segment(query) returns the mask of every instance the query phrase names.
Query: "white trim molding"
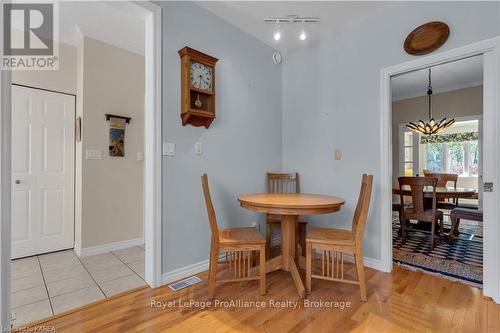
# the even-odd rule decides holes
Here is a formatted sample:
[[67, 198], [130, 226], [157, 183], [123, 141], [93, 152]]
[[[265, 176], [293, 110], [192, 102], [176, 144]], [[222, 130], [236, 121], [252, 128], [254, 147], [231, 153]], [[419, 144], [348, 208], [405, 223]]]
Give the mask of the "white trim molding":
[[[0, 331], [10, 331], [11, 315], [10, 296], [11, 298], [10, 277], [11, 245], [11, 163], [11, 70], [0, 70], [0, 274]], [[3, 55], [3, 24], [0, 24], [0, 55]], [[0, 17], [3, 17], [3, 6], [0, 6]]]
[[144, 238], [136, 238], [138, 239], [133, 239], [115, 242], [110, 243], [91, 247], [81, 248], [80, 244], [75, 244], [73, 249], [76, 255], [81, 258], [90, 256], [119, 250], [135, 246], [140, 246], [144, 245]]
[[[176, 269], [166, 273], [162, 274], [162, 285], [168, 284], [191, 276], [209, 270], [209, 259], [190, 265]], [[225, 253], [220, 253], [219, 257], [219, 261], [224, 260], [225, 258]]]
[[[377, 270], [382, 271], [384, 271], [384, 267], [382, 261], [380, 260], [367, 257], [364, 257], [364, 266]], [[352, 263], [354, 263], [354, 255], [352, 254], [348, 254], [344, 253], [343, 256], [345, 261]]]
[[[500, 37], [493, 38], [439, 53], [423, 57], [418, 59], [382, 69], [380, 73], [380, 129], [381, 183], [380, 190], [381, 210], [380, 214], [381, 228], [381, 256], [382, 270], [388, 272], [392, 271], [392, 147], [392, 120], [391, 77], [408, 72], [480, 55], [484, 56], [483, 75], [483, 177], [485, 182], [493, 182], [497, 189], [499, 185], [500, 159], [500, 137], [499, 133], [500, 123], [499, 109], [500, 69]], [[500, 215], [500, 196], [495, 188], [494, 192], [484, 193], [483, 198], [484, 227], [483, 264], [483, 295], [491, 297], [496, 303], [500, 303], [500, 260], [499, 254], [500, 227], [497, 223]]]
[[[209, 268], [209, 260], [205, 260], [200, 262], [180, 268], [173, 270], [162, 275], [162, 285], [164, 285], [183, 279], [208, 270]], [[364, 266], [381, 271], [383, 271], [383, 266], [381, 261], [379, 260], [367, 257], [364, 257]], [[344, 254], [344, 260], [348, 262], [354, 262], [354, 256], [351, 254]], [[226, 255], [222, 254], [219, 256], [219, 260], [224, 259]]]
[[154, 288], [162, 285], [162, 276], [161, 215], [161, 153], [162, 131], [162, 120], [161, 77], [162, 73], [161, 64], [161, 54], [162, 39], [161, 24], [162, 17], [161, 7], [148, 1], [142, 2], [131, 2], [151, 12], [145, 23], [145, 148], [144, 171], [144, 217], [145, 255], [145, 279], [149, 286]]
[[[0, 73], [0, 139], [0, 220], [0, 304], [0, 330], [7, 332], [10, 328], [11, 318], [10, 299], [11, 295], [10, 291], [11, 245], [11, 199], [11, 170], [10, 166], [11, 144], [10, 124], [11, 120], [10, 91], [10, 71], [2, 71]], [[2, 38], [0, 38], [0, 44], [3, 45]], [[0, 35], [2, 33], [0, 28]]]
[[201, 262], [190, 265], [177, 269], [173, 270], [162, 275], [162, 285], [168, 284], [191, 276], [208, 270], [209, 266], [209, 259]]

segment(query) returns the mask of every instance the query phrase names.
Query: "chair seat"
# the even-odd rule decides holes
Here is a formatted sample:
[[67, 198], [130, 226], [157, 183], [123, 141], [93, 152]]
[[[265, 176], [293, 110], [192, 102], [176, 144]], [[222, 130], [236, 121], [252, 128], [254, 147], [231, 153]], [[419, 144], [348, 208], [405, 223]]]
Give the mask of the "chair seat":
[[459, 205], [455, 208], [460, 208], [471, 209], [478, 210], [479, 208], [479, 207], [478, 203], [459, 203]]
[[312, 228], [307, 237], [306, 236], [306, 241], [309, 242], [325, 244], [337, 245], [354, 246], [355, 242], [354, 237], [354, 233], [349, 230], [338, 229], [332, 228]]
[[[268, 214], [267, 217], [267, 222], [274, 223], [281, 223], [281, 215], [272, 214]], [[304, 216], [299, 216], [298, 219], [298, 223], [306, 223], [307, 225], [307, 222]]]
[[483, 220], [483, 211], [481, 210], [474, 209], [460, 208], [456, 208], [451, 211], [450, 216], [453, 220], [453, 218], [463, 219], [482, 222]]
[[[406, 218], [415, 220], [431, 222], [433, 217], [432, 213], [432, 209], [425, 209], [422, 214], [422, 212], [418, 213], [414, 213], [413, 208], [407, 208], [404, 213]], [[443, 219], [443, 212], [439, 210], [436, 210], [436, 219], [439, 218]]]
[[265, 240], [260, 233], [256, 229], [252, 227], [246, 228], [231, 228], [223, 229], [219, 230], [219, 240], [222, 245], [234, 245], [243, 244], [247, 245], [260, 244], [265, 244]]

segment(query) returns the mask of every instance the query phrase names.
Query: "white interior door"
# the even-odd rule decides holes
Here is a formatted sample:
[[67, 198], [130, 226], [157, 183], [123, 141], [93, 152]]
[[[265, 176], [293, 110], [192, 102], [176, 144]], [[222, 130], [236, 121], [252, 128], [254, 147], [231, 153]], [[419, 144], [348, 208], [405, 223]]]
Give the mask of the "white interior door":
[[17, 258], [65, 249], [72, 248], [74, 243], [74, 152], [75, 96], [13, 85], [12, 92], [12, 258]]

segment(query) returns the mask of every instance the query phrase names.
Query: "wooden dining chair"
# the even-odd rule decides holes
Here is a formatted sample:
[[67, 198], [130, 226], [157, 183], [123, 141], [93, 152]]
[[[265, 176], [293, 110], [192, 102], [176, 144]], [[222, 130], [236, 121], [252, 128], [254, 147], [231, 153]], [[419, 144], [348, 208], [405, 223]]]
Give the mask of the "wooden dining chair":
[[[452, 183], [454, 189], [456, 189], [458, 180], [458, 174], [442, 173], [435, 173], [428, 170], [424, 170], [424, 176], [430, 178], [437, 178], [437, 187], [447, 187], [448, 183]], [[454, 199], [450, 202], [445, 199], [437, 199], [437, 209], [443, 209], [450, 210], [457, 207], [458, 203], [458, 199]]]
[[[210, 195], [207, 174], [203, 174], [201, 178], [211, 233], [211, 245], [209, 267], [209, 297], [213, 299], [215, 291], [217, 275], [217, 269], [220, 253], [226, 253], [226, 263], [228, 266], [228, 277], [218, 282], [234, 282], [256, 280], [260, 280], [260, 291], [261, 295], [265, 295], [266, 290], [265, 279], [265, 240], [259, 232], [254, 227], [242, 228], [235, 228], [219, 229], [218, 226], [215, 212]], [[255, 277], [253, 267], [253, 253], [259, 252], [260, 261], [259, 266], [259, 275]]]
[[[306, 289], [309, 294], [311, 291], [311, 283], [313, 278], [342, 282], [360, 285], [361, 301], [367, 301], [364, 271], [363, 252], [363, 238], [365, 226], [371, 198], [373, 176], [369, 175], [363, 174], [360, 192], [352, 223], [352, 229], [348, 230], [329, 228], [312, 228], [306, 239]], [[344, 278], [344, 253], [353, 254], [355, 261], [357, 273], [357, 280], [349, 279]], [[314, 250], [320, 250], [322, 254], [322, 270], [321, 275], [317, 274], [312, 274], [312, 262]]]
[[[405, 208], [401, 210], [402, 217], [401, 220], [402, 240], [405, 244], [407, 236], [407, 229], [410, 219], [431, 223], [431, 250], [434, 250], [435, 227], [436, 223], [439, 224], [439, 230], [441, 238], [443, 234], [443, 212], [437, 209], [436, 192], [437, 182], [438, 182], [437, 178], [423, 177], [399, 177], [398, 179], [400, 191], [400, 197], [403, 201], [403, 186], [410, 186], [412, 201], [411, 207]], [[425, 206], [424, 189], [428, 186], [433, 187], [432, 198], [432, 204], [430, 208]]]
[[[289, 173], [267, 172], [266, 176], [267, 188], [267, 193], [300, 193], [298, 173]], [[267, 256], [270, 257], [271, 253], [273, 229], [281, 230], [281, 216], [273, 214], [266, 214], [266, 246]], [[300, 248], [299, 255], [305, 250], [306, 242], [305, 243], [307, 228], [307, 222], [304, 217], [299, 216], [298, 221], [298, 226], [296, 229], [296, 239], [298, 240]]]

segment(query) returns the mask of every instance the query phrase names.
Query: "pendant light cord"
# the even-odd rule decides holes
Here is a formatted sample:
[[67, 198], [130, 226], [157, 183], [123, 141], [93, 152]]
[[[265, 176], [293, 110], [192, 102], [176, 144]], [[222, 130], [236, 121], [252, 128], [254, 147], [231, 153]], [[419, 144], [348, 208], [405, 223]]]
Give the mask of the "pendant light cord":
[[432, 118], [432, 96], [433, 92], [431, 82], [431, 68], [429, 68], [428, 73], [429, 71], [428, 78], [428, 89], [427, 93], [428, 97], [428, 104], [429, 120], [433, 119]]

